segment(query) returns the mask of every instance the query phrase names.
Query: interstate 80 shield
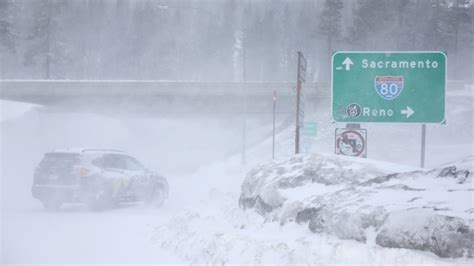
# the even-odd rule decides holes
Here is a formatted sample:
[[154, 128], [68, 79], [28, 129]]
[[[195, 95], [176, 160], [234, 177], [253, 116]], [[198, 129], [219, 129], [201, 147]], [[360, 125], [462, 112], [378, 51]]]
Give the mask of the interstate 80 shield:
[[404, 80], [403, 76], [375, 76], [375, 82], [374, 80], [376, 93], [385, 100], [392, 100], [398, 97], [401, 93], [403, 89], [404, 81]]

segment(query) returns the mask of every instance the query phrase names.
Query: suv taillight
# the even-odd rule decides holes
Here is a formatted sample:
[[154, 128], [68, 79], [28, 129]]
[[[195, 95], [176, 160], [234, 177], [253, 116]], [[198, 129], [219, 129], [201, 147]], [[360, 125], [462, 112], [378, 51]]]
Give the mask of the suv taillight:
[[79, 170], [79, 176], [83, 177], [88, 175], [90, 172], [90, 170], [84, 167], [80, 167]]

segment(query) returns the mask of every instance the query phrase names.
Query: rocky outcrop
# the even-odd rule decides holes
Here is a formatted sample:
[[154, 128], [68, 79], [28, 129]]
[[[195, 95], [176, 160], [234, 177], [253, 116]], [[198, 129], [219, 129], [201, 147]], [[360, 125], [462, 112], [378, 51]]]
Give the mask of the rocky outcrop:
[[375, 162], [330, 155], [314, 155], [310, 156], [297, 156], [285, 161], [269, 163], [256, 168], [249, 172], [242, 186], [242, 191], [239, 202], [242, 208], [255, 210], [269, 220], [278, 221], [282, 224], [293, 221], [306, 225], [313, 233], [328, 233], [343, 239], [352, 239], [362, 242], [367, 242], [367, 229], [372, 228], [376, 233], [375, 243], [383, 247], [406, 248], [433, 252], [441, 257], [474, 257], [473, 238], [472, 175], [473, 157], [467, 158], [459, 163], [427, 171], [401, 169], [397, 171], [396, 167]]

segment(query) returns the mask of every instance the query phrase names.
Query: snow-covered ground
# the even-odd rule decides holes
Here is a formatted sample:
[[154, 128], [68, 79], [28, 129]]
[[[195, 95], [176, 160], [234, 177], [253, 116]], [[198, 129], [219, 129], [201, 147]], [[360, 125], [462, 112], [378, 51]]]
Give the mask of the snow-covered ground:
[[[153, 243], [160, 248], [165, 248], [172, 251], [187, 261], [193, 263], [210, 263], [214, 264], [231, 263], [259, 264], [264, 263], [295, 264], [353, 264], [428, 265], [471, 265], [473, 260], [463, 259], [442, 259], [431, 253], [402, 249], [393, 249], [383, 248], [375, 244], [375, 233], [368, 232], [369, 238], [366, 244], [351, 240], [341, 240], [326, 233], [318, 234], [313, 234], [304, 226], [289, 222], [282, 225], [278, 222], [266, 219], [252, 210], [245, 211], [236, 206], [236, 201], [239, 197], [238, 193], [226, 191], [225, 186], [221, 186], [208, 184], [207, 197], [201, 201], [195, 202], [192, 206], [176, 215], [171, 221], [156, 226], [153, 235]], [[197, 171], [196, 176], [217, 176], [223, 170], [216, 166], [203, 172]], [[233, 179], [241, 179], [237, 172], [227, 171], [228, 176]]]
[[50, 213], [43, 211], [40, 207], [16, 212], [3, 212], [2, 239], [3, 244], [2, 255], [2, 265], [9, 264], [89, 264], [93, 263], [102, 264], [139, 264], [155, 262], [156, 263], [185, 263], [170, 252], [158, 250], [150, 244], [150, 234], [155, 224], [164, 222], [174, 213], [174, 209], [163, 208], [159, 210], [144, 209], [136, 206], [127, 206], [117, 209], [102, 213], [93, 213], [78, 207], [69, 207], [57, 213]]
[[[341, 240], [329, 233], [313, 234], [306, 227], [293, 223], [281, 224], [267, 220], [252, 210], [241, 210], [238, 205], [240, 190], [246, 171], [256, 165], [271, 160], [271, 137], [247, 148], [247, 166], [240, 165], [240, 153], [241, 129], [239, 119], [224, 121], [215, 118], [193, 117], [119, 117], [111, 115], [67, 113], [56, 113], [44, 108], [20, 104], [2, 102], [1, 127], [1, 193], [2, 197], [1, 234], [1, 264], [55, 264], [78, 263], [88, 264], [147, 263], [252, 263], [377, 264], [416, 265], [425, 264], [434, 265], [472, 265], [473, 261], [468, 259], [442, 259], [432, 253], [396, 248], [384, 248], [375, 244], [375, 232], [368, 232], [367, 244], [352, 240]], [[132, 153], [149, 167], [165, 175], [170, 182], [170, 198], [161, 209], [148, 209], [140, 205], [128, 205], [117, 209], [96, 213], [87, 211], [82, 206], [70, 206], [57, 213], [45, 211], [31, 196], [32, 171], [44, 153], [57, 147], [92, 146], [122, 149]], [[468, 93], [462, 97], [448, 98], [448, 124], [444, 126], [428, 126], [427, 167], [435, 167], [473, 154], [473, 118], [472, 94]], [[419, 159], [419, 125], [361, 125], [369, 130], [369, 158], [404, 164], [403, 171], [417, 167]], [[316, 115], [306, 114], [318, 121], [318, 134], [314, 141], [312, 151], [332, 153], [335, 124], [330, 124], [324, 104]], [[292, 153], [293, 126], [278, 132], [276, 154], [278, 159], [284, 159]], [[248, 119], [249, 139], [257, 140], [269, 135], [271, 122], [270, 116], [266, 125], [258, 126], [257, 120]], [[301, 191], [308, 194], [312, 191]]]

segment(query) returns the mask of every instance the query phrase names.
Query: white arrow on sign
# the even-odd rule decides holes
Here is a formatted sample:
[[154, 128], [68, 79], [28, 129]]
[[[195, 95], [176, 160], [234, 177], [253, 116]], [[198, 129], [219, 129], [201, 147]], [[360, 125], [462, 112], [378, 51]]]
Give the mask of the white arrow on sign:
[[406, 115], [406, 118], [408, 118], [416, 112], [408, 106], [407, 105], [406, 109], [402, 109], [401, 112], [402, 115]]
[[353, 65], [354, 64], [350, 58], [348, 57], [346, 57], [342, 64], [345, 65], [345, 70], [350, 70], [351, 65]]

